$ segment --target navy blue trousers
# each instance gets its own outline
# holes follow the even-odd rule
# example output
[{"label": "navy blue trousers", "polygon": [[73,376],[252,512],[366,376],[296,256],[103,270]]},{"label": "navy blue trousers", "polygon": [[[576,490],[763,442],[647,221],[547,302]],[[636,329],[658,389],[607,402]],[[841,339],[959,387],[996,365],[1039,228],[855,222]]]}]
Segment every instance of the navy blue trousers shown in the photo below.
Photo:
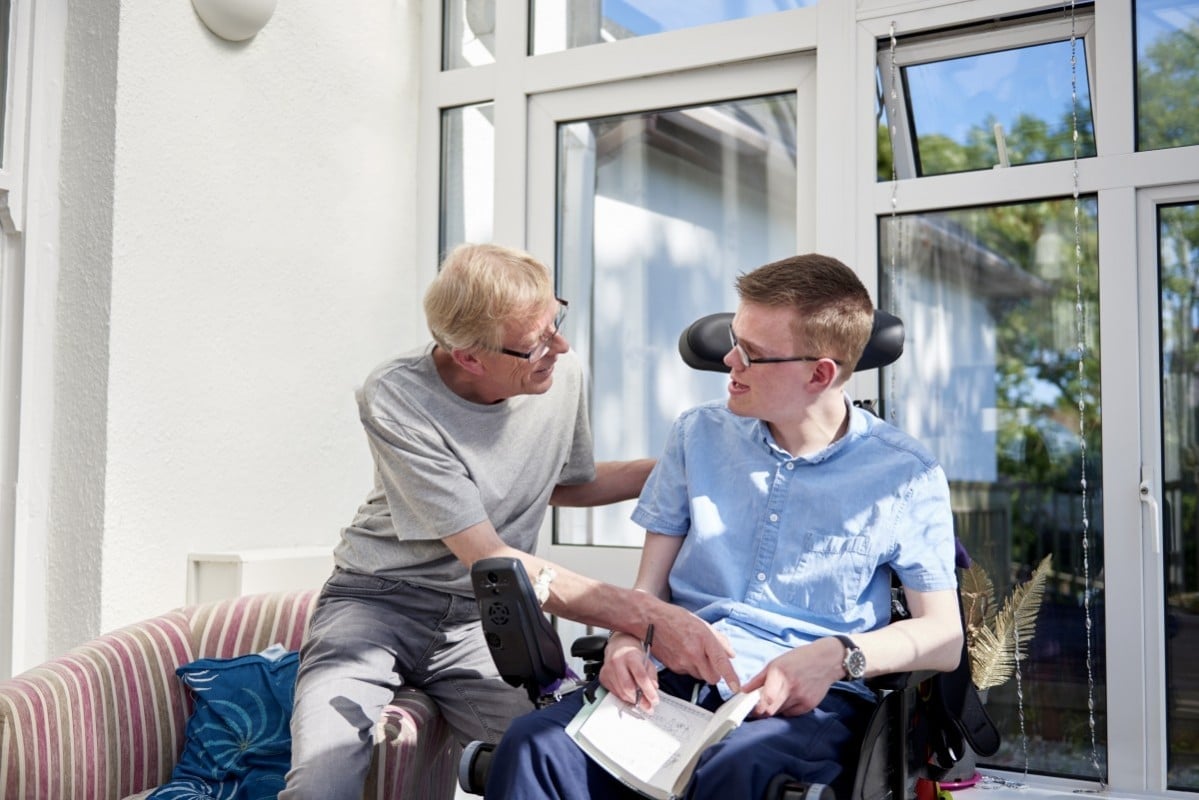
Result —
[{"label": "navy blue trousers", "polygon": [[[857,744],[869,713],[871,703],[857,696],[833,690],[816,709],[802,716],[747,719],[724,740],[708,748],[701,757],[686,795],[689,800],[762,799],[771,781],[782,772],[798,780],[839,786],[844,767],[855,761]],[[599,799],[640,797],[588,758],[563,730],[583,705],[583,692],[578,690],[557,703],[516,719],[505,733],[494,755],[486,786],[486,797],[502,800],[525,800],[595,798]],[[660,689],[680,697],[691,697],[694,680],[690,678],[663,671],[660,675]],[[720,705],[720,695],[710,687],[702,688],[698,704],[710,708]]]}]

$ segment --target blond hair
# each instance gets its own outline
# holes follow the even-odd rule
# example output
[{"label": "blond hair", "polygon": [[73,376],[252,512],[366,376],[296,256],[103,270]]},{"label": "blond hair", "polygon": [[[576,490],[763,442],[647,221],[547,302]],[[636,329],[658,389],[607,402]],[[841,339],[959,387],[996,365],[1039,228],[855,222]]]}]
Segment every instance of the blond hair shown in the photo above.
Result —
[{"label": "blond hair", "polygon": [[462,244],[453,249],[443,261],[438,274],[424,295],[424,308],[428,326],[435,343],[447,350],[476,348],[497,349],[501,347],[506,325],[534,325],[554,303],[553,282],[547,267],[526,252],[494,244]]},{"label": "blond hair", "polygon": [[816,253],[789,257],[763,266],[738,277],[736,287],[741,300],[768,306],[788,306],[798,312],[792,330],[797,345],[814,355],[835,359],[851,371],[861,357],[872,331],[874,315],[873,303],[865,287],[850,268],[837,259]]}]

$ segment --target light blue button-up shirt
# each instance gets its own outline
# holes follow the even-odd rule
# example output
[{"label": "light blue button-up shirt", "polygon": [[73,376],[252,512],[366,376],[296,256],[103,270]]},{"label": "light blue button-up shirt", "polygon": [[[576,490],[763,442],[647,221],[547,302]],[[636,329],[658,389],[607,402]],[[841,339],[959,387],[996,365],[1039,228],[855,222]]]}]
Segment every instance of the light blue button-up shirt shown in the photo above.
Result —
[{"label": "light blue button-up shirt", "polygon": [[834,634],[852,634],[880,628],[890,620],[892,570],[906,587],[923,592],[956,588],[953,522],[946,476],[936,460],[914,439],[862,409],[851,406],[848,434],[816,454],[795,458],[777,446],[765,422],[732,414],[723,400],[684,411],[673,426],[664,452],[644,488],[631,519],[652,532],[686,537],[668,579],[673,601],[700,616],[728,636],[737,653],[733,666],[744,683],[769,661],[791,648]]}]

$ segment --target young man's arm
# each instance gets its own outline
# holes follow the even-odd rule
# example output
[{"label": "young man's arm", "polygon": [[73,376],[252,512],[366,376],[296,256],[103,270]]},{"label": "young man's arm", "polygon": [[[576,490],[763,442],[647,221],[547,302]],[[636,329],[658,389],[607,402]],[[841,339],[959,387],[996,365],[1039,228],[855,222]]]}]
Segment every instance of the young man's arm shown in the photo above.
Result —
[{"label": "young man's arm", "polygon": [[684,609],[664,601],[659,594],[618,587],[579,574],[504,544],[489,521],[484,521],[447,537],[443,541],[459,560],[468,566],[480,559],[490,557],[508,557],[520,560],[531,580],[535,581],[542,569],[549,568],[555,572],[543,610],[579,622],[629,634],[639,641],[643,640],[651,622],[655,627],[655,650],[663,653],[662,661],[674,670],[685,664],[685,671],[714,684],[723,678],[731,685],[737,685],[726,641],[710,625]]},{"label": "young man's arm", "polygon": [[[904,591],[911,617],[891,623],[877,630],[851,636],[853,641],[865,654],[867,677],[883,674],[919,670],[952,671],[960,659],[963,634],[956,589],[929,592]],[[773,660],[743,687],[747,691],[761,687],[763,696],[754,714],[791,716],[805,713],[815,707],[824,697],[832,683],[844,677],[843,661],[846,647],[836,638],[828,637],[797,648]]]},{"label": "young man's arm", "polygon": [[632,499],[638,496],[656,462],[654,459],[596,462],[596,478],[590,482],[579,484],[560,484],[555,487],[550,498],[550,505],[562,507],[592,507]]}]

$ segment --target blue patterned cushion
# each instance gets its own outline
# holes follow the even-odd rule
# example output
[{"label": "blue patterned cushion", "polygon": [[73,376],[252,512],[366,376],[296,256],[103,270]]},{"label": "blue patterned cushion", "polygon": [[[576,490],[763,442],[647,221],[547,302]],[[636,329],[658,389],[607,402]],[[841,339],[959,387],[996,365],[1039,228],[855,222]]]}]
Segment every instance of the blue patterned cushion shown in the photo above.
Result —
[{"label": "blue patterned cushion", "polygon": [[187,725],[185,747],[169,781],[149,796],[155,800],[199,800],[204,797],[225,800],[273,800],[282,789],[290,761],[290,719],[298,659],[295,650],[280,656],[270,649],[262,654],[253,654],[230,659],[200,659],[176,670],[178,677],[193,691],[196,707]]}]

